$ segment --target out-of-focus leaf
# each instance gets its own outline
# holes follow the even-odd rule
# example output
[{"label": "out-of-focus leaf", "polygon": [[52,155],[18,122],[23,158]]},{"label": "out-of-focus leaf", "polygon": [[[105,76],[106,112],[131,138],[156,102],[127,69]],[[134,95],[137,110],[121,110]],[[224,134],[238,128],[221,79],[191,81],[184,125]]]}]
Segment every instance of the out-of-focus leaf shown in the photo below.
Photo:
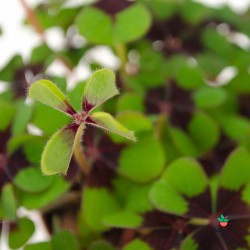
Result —
[{"label": "out-of-focus leaf", "polygon": [[143,92],[147,89],[159,86],[162,86],[165,82],[165,80],[168,75],[173,70],[168,70],[169,64],[167,64],[165,59],[162,54],[157,52],[153,50],[151,44],[150,44],[146,42],[142,42],[138,45],[140,45],[138,49],[140,53],[140,62],[139,60],[140,68],[138,74],[131,76],[127,76],[125,79],[130,88],[133,89],[137,90],[138,93]]},{"label": "out-of-focus leaf", "polygon": [[183,65],[185,66],[181,67],[176,76],[177,83],[183,88],[186,89],[190,90],[195,89],[198,87],[204,86],[205,84],[203,77],[201,73],[198,68],[192,67],[188,65]]},{"label": "out-of-focus leaf", "polygon": [[43,44],[42,45],[37,47],[32,50],[31,58],[30,59],[30,63],[32,64],[36,64],[40,63],[48,65],[52,62],[53,56],[53,51],[46,46],[47,45]]},{"label": "out-of-focus leaf", "polygon": [[127,210],[125,211],[130,211],[138,213],[144,213],[149,211],[152,210],[152,205],[149,200],[148,197],[149,192],[152,185],[151,183],[149,184],[139,184],[124,178],[120,177],[115,179],[113,184],[115,188],[115,194],[120,204],[123,204],[123,207]]},{"label": "out-of-focus leaf", "polygon": [[115,200],[113,195],[107,190],[103,188],[85,188],[83,195],[83,201],[82,212],[84,216],[85,220],[87,224],[92,230],[97,231],[103,231],[107,229],[107,225],[106,227],[103,222],[103,218],[108,215],[113,213],[119,210],[119,207],[116,200]]},{"label": "out-of-focus leaf", "polygon": [[10,124],[14,116],[15,112],[15,106],[12,104],[3,100],[0,100],[0,131],[4,131]]},{"label": "out-of-focus leaf", "polygon": [[9,155],[12,155],[18,148],[27,143],[30,141],[34,140],[38,137],[28,134],[21,134],[14,136],[9,139],[7,147],[8,151],[7,149]]},{"label": "out-of-focus leaf", "polygon": [[9,236],[8,243],[9,241],[9,246],[13,249],[17,249],[21,247],[27,242],[34,232],[35,231],[35,227],[33,222],[29,219],[24,217],[18,220],[18,223],[17,228],[14,229],[10,231]]},{"label": "out-of-focus leaf", "polygon": [[54,8],[58,8],[58,10],[49,11],[48,9],[43,9],[37,8],[36,10],[36,14],[38,18],[39,22],[45,30],[46,29],[54,27],[59,27],[66,31],[68,27],[72,24],[75,18],[79,11],[79,8],[65,8],[61,7],[62,3],[66,0],[60,0],[60,8],[56,7],[56,5],[53,5]]},{"label": "out-of-focus leaf", "polygon": [[79,250],[80,248],[76,238],[75,237],[71,232],[67,231],[61,231],[53,235],[53,236],[51,240],[52,249],[53,249],[57,250],[62,249]]},{"label": "out-of-focus leaf", "polygon": [[213,53],[209,51],[206,51],[196,56],[196,58],[200,67],[202,70],[203,75],[209,79],[215,79],[216,76],[227,66],[228,66],[227,60],[223,57],[221,57],[215,53]]},{"label": "out-of-focus leaf", "polygon": [[40,137],[34,137],[29,139],[28,138],[25,142],[25,138],[24,141],[22,143],[22,148],[26,158],[28,159],[28,161],[34,165],[39,165],[40,167],[41,155],[42,154],[44,147],[44,143],[45,145],[46,141],[44,138]]},{"label": "out-of-focus leaf", "polygon": [[83,97],[84,97],[83,102],[83,110],[88,111],[97,106],[116,95],[120,93],[119,92],[115,84],[115,75],[113,71],[109,69],[105,68],[107,69],[103,69],[95,71],[88,80],[85,86]]},{"label": "out-of-focus leaf", "polygon": [[140,250],[138,249],[143,250],[152,250],[152,248],[145,242],[141,240],[137,239],[136,239],[132,241],[125,246],[122,250]]},{"label": "out-of-focus leaf", "polygon": [[222,187],[227,189],[236,191],[240,189],[242,185],[244,185],[250,178],[250,155],[248,151],[244,148],[240,147],[236,149],[231,153],[223,167],[223,170],[221,176],[221,183],[220,183]]},{"label": "out-of-focus leaf", "polygon": [[103,112],[95,112],[89,117],[95,122],[91,124],[97,127],[101,128],[110,132],[115,133],[117,134],[133,141],[136,141],[136,139],[134,135],[134,132],[130,131],[125,127],[113,118],[110,114]]},{"label": "out-of-focus leaf", "polygon": [[107,242],[102,240],[101,240],[94,242],[89,246],[88,250],[115,250],[115,248]]},{"label": "out-of-focus leaf", "polygon": [[53,250],[50,242],[38,242],[40,243],[30,244],[25,246],[24,249],[25,250]]},{"label": "out-of-focus leaf", "polygon": [[50,135],[60,128],[67,124],[71,121],[71,118],[56,110],[55,110],[48,106],[46,106],[38,102],[34,104],[34,110],[32,119],[32,123],[39,128],[46,134]]},{"label": "out-of-focus leaf", "polygon": [[119,97],[117,104],[117,112],[128,111],[136,111],[143,112],[145,108],[144,109],[143,100],[143,96],[141,95],[129,93],[124,93],[123,95]]},{"label": "out-of-focus leaf", "polygon": [[115,23],[113,31],[114,41],[117,42],[129,42],[135,40],[145,34],[148,29],[149,29],[151,22],[151,18],[150,14],[146,8],[142,4],[136,3],[138,4],[134,4],[120,12],[116,15]]},{"label": "out-of-focus leaf", "polygon": [[61,197],[64,192],[69,188],[69,184],[64,180],[60,177],[56,177],[48,189],[47,189],[43,192],[39,193],[39,195],[36,193],[26,193],[22,192],[19,196],[21,205],[27,208],[28,209],[40,209],[54,201]]},{"label": "out-of-focus leaf", "polygon": [[192,237],[188,237],[185,239],[184,240],[181,245],[181,250],[196,250],[198,249],[198,245]]},{"label": "out-of-focus leaf", "polygon": [[[204,30],[202,38],[203,43],[205,46],[207,48],[214,52],[222,57],[224,57],[227,59],[232,57],[232,46],[227,40],[226,36],[221,34],[214,29],[213,28],[209,28]],[[215,45],[216,43],[216,47]]]},{"label": "out-of-focus leaf", "polygon": [[191,120],[188,125],[188,129],[191,136],[193,140],[197,145],[200,152],[205,152],[215,146],[218,141],[220,135],[218,126],[214,120],[210,117],[204,113],[200,112],[195,112],[192,117]]},{"label": "out-of-focus leaf", "polygon": [[148,137],[150,138],[145,138],[141,140],[135,144],[131,145],[126,148],[122,150],[119,160],[119,166],[118,171],[123,175],[134,181],[142,183],[147,182],[156,178],[160,174],[164,167],[165,161],[165,157],[164,152],[159,142],[156,139]]},{"label": "out-of-focus leaf", "polygon": [[12,127],[12,131],[13,135],[16,135],[25,132],[27,125],[30,120],[32,113],[32,106],[30,106],[24,103],[23,100],[17,103],[17,109],[13,122]]},{"label": "out-of-focus leaf", "polygon": [[102,44],[111,44],[112,42],[112,21],[110,17],[102,11],[96,8],[90,7],[85,7],[79,14],[76,20],[76,24],[79,30],[80,34],[84,36],[87,40],[93,43]]},{"label": "out-of-focus leaf", "polygon": [[78,83],[70,92],[69,90],[68,97],[70,101],[70,102],[75,109],[76,110],[79,112],[81,111],[82,107],[81,101],[82,99],[82,93],[84,92],[85,84],[87,83],[83,82]]},{"label": "out-of-focus leaf", "polygon": [[[206,18],[210,13],[210,9],[205,6],[204,4],[196,2],[190,1],[184,1],[184,3],[181,9],[182,17],[183,15],[184,20],[193,25],[197,24]],[[191,13],[193,14],[190,14]]]},{"label": "out-of-focus leaf", "polygon": [[193,99],[196,105],[201,108],[213,108],[218,107],[222,104],[227,100],[227,93],[224,89],[220,88],[215,88],[207,86],[201,88],[194,92],[193,97]]},{"label": "out-of-focus leaf", "polygon": [[50,138],[45,147],[42,155],[41,162],[41,168],[43,173],[47,175],[60,174],[66,174],[68,169],[69,164],[73,153],[74,144],[77,137],[83,134],[84,123],[79,126],[70,124],[57,132]]},{"label": "out-of-focus leaf", "polygon": [[178,128],[172,128],[170,129],[170,133],[171,139],[172,139],[175,146],[178,150],[178,151],[184,155],[191,156],[195,157],[199,155],[200,153],[198,148],[192,140],[185,132]]},{"label": "out-of-focus leaf", "polygon": [[12,184],[8,183],[3,186],[1,194],[1,200],[4,217],[6,219],[12,221],[16,219],[16,216],[17,202]]},{"label": "out-of-focus leaf", "polygon": [[246,139],[244,138],[249,138],[250,140],[250,121],[247,119],[241,116],[235,115],[227,115],[229,116],[222,117],[221,124],[222,122],[223,131],[224,131],[226,135],[235,140],[240,141]]},{"label": "out-of-focus leaf", "polygon": [[250,81],[250,74],[248,72],[242,71],[244,72],[240,72],[234,77],[233,77],[226,87],[229,90],[233,93],[244,93],[242,94],[250,93],[250,84],[248,84]]},{"label": "out-of-focus leaf", "polygon": [[53,180],[51,177],[47,177],[43,176],[40,169],[35,167],[28,167],[30,168],[25,168],[19,171],[17,175],[15,177],[13,182],[17,187],[26,192],[34,193],[41,192],[45,190],[51,185]]},{"label": "out-of-focus leaf", "polygon": [[250,205],[250,184],[249,181],[243,190],[242,193],[242,200],[248,204]]},{"label": "out-of-focus leaf", "polygon": [[[129,42],[137,39],[146,33],[151,23],[151,17],[149,13],[145,7],[141,3],[134,4],[120,12],[115,15],[114,23],[110,16],[104,12],[96,8],[92,7],[88,7],[84,8],[82,12],[78,16],[76,20],[76,24],[81,34],[89,41],[93,43],[107,44],[111,44],[125,42]],[[132,21],[133,25],[130,25]]]},{"label": "out-of-focus leaf", "polygon": [[156,18],[160,20],[167,20],[173,16],[176,12],[179,6],[176,4],[176,0],[174,3],[168,2],[167,9],[166,7],[166,3],[163,1],[148,1],[148,3],[147,3],[152,10],[153,13]]},{"label": "out-of-focus leaf", "polygon": [[32,83],[32,84],[29,89],[29,93],[28,94],[30,98],[35,99],[35,100],[54,108],[64,113],[69,115],[73,115],[75,112],[73,108],[70,104],[65,96],[57,86],[50,81],[48,80],[42,79]]},{"label": "out-of-focus leaf", "polygon": [[16,55],[6,64],[4,68],[1,69],[0,80],[7,82],[11,82],[13,79],[13,72],[18,68],[23,66],[23,60],[21,56],[20,55]]},{"label": "out-of-focus leaf", "polygon": [[139,227],[142,223],[143,219],[142,217],[132,212],[126,211],[121,211],[105,216],[103,220],[103,223],[108,226],[118,228],[135,228]]},{"label": "out-of-focus leaf", "polygon": [[177,191],[189,197],[193,197],[203,192],[205,189],[207,185],[207,179],[202,167],[198,162],[191,158],[179,158],[168,166],[166,170],[162,176],[162,178],[167,184],[171,186]]},{"label": "out-of-focus leaf", "polygon": [[161,211],[174,214],[181,215],[185,214],[188,210],[188,204],[186,200],[173,188],[164,181],[160,180],[154,184],[150,192],[150,199],[154,207],[160,210]]},{"label": "out-of-focus leaf", "polygon": [[55,76],[51,76],[53,77],[50,77],[50,80],[54,83],[56,83],[56,85],[61,91],[66,92],[67,88],[67,85],[66,78],[59,77]]}]

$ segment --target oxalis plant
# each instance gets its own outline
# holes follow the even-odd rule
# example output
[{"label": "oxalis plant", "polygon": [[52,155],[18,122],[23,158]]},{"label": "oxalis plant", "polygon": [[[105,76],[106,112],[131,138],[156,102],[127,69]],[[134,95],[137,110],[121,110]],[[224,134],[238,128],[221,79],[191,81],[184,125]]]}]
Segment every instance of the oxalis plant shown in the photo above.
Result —
[{"label": "oxalis plant", "polygon": [[109,69],[102,69],[93,73],[85,85],[82,102],[82,108],[81,112],[77,112],[72,106],[66,97],[56,85],[50,81],[45,79],[38,80],[31,85],[28,92],[29,97],[54,108],[62,112],[66,115],[72,117],[72,122],[55,133],[52,136],[47,143],[42,154],[41,161],[41,167],[42,171],[45,175],[62,174],[66,174],[68,169],[73,152],[76,159],[86,175],[89,171],[81,148],[81,140],[85,128],[88,124],[119,135],[136,142],[134,132],[130,131],[117,121],[109,114],[105,112],[95,111],[96,108],[119,93],[119,92],[115,84],[115,75],[113,71]]}]

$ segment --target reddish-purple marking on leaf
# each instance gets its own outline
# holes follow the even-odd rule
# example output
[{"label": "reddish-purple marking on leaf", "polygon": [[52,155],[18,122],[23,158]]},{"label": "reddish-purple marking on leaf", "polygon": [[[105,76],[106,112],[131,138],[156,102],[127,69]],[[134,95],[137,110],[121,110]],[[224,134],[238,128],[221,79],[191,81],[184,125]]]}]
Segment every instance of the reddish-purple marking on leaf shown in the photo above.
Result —
[{"label": "reddish-purple marking on leaf", "polygon": [[[250,211],[249,207],[246,203],[241,200],[242,190],[236,191],[231,191],[220,188],[217,195],[217,207],[216,214],[211,214],[209,218],[210,222],[209,226],[202,227],[195,233],[193,237],[198,244],[198,250],[223,249],[230,249],[243,248],[248,249],[248,244],[245,238],[248,234],[248,229],[250,226]],[[217,219],[221,214],[225,214],[229,215],[230,219],[230,223],[225,228],[219,227],[219,223]]]},{"label": "reddish-purple marking on leaf", "polygon": [[77,113],[71,105],[67,100],[64,100],[64,103],[67,105],[68,109],[66,110],[66,114],[67,113],[72,116],[76,113]]},{"label": "reddish-purple marking on leaf", "polygon": [[83,134],[83,142],[85,150],[86,157],[93,162],[93,166],[91,171],[86,181],[87,185],[93,187],[102,187],[104,186],[111,189],[112,187],[112,181],[116,173],[120,152],[124,146],[113,143],[107,135],[103,135],[102,137],[97,140],[96,134],[97,132],[93,126],[88,126],[88,133]]},{"label": "reddish-purple marking on leaf", "polygon": [[186,214],[187,217],[195,218],[209,218],[212,213],[211,197],[211,193],[209,188],[207,188],[203,193],[199,195],[192,198],[185,197],[189,204],[189,210]]},{"label": "reddish-purple marking on leaf", "polygon": [[236,147],[236,143],[232,140],[222,133],[218,142],[214,149],[204,155],[199,159],[198,159],[201,164],[202,164],[203,168],[208,176],[211,176],[217,173],[221,170],[226,159],[235,148]]},{"label": "reddish-purple marking on leaf", "polygon": [[82,110],[86,112],[88,112],[95,106],[93,105],[92,104],[88,102],[86,98],[84,98],[82,104]]},{"label": "reddish-purple marking on leaf", "polygon": [[103,11],[104,11],[108,14],[112,16],[116,15],[119,12],[125,9],[131,5],[132,5],[132,3],[128,1],[122,0],[116,1],[118,0],[100,0],[102,1],[97,1],[99,2],[95,4],[94,7],[98,8]]},{"label": "reddish-purple marking on leaf", "polygon": [[181,89],[172,79],[166,87],[160,87],[150,90],[147,95],[145,99],[145,105],[147,114],[166,114],[169,118],[170,124],[175,127],[178,127],[186,131],[193,114],[194,106],[193,102],[191,98],[191,92]]},{"label": "reddish-purple marking on leaf", "polygon": [[80,125],[79,125],[74,122],[72,123],[71,123],[65,127],[64,126],[64,130],[70,129],[71,130],[76,134],[78,129]]},{"label": "reddish-purple marking on leaf", "polygon": [[97,123],[90,118],[91,117],[87,117],[85,121],[88,123],[92,124],[96,124]]},{"label": "reddish-purple marking on leaf", "polygon": [[179,248],[182,240],[193,230],[193,226],[187,223],[187,219],[177,216],[168,214],[158,211],[153,211],[144,214],[144,222],[142,227],[146,229],[150,230],[149,233],[142,237],[142,241],[143,240],[150,244],[153,249],[157,250]]},{"label": "reddish-purple marking on leaf", "polygon": [[87,113],[84,111],[80,112],[82,113],[75,113],[73,116],[75,124],[80,125],[85,122],[87,117]]}]

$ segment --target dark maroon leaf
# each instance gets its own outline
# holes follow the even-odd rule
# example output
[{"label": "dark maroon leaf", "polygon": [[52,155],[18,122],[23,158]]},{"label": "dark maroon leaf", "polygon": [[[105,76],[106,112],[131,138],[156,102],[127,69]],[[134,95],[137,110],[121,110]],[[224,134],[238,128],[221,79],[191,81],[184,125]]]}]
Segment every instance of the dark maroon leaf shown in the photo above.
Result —
[{"label": "dark maroon leaf", "polygon": [[113,16],[124,9],[128,7],[132,4],[130,1],[122,0],[116,1],[118,0],[99,0],[94,6],[104,11],[108,14],[112,16]]}]

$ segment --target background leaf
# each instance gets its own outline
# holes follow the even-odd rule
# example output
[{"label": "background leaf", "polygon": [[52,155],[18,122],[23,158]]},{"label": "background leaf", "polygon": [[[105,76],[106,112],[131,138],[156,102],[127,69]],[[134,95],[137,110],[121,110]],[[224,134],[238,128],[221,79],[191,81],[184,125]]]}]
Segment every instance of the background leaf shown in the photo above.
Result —
[{"label": "background leaf", "polygon": [[202,193],[205,189],[207,185],[207,179],[206,175],[203,170],[201,165],[195,160],[191,158],[180,158],[168,165],[168,166],[165,172],[163,173],[162,178],[165,182],[173,188],[180,193],[185,195],[189,197],[193,197],[198,195]]},{"label": "background leaf", "polygon": [[102,11],[96,8],[91,7],[87,7],[82,10],[78,16],[76,20],[76,24],[78,28],[81,35],[82,35],[88,40],[93,43],[107,44],[111,44],[112,42],[112,21],[110,17]]},{"label": "background leaf", "polygon": [[14,116],[15,112],[15,106],[10,103],[0,99],[0,107],[1,105],[0,114],[0,131],[4,131],[10,124]]},{"label": "background leaf", "polygon": [[143,218],[140,216],[134,213],[124,210],[125,211],[120,211],[113,214],[108,215],[104,217],[103,222],[106,225],[111,227],[124,228],[137,228],[142,224]]},{"label": "background leaf", "polygon": [[114,41],[119,43],[132,41],[144,35],[149,28],[151,23],[151,17],[149,13],[145,7],[141,4],[136,3],[138,4],[134,4],[120,12],[116,15],[115,23],[113,32],[114,40]]},{"label": "background leaf", "polygon": [[9,183],[5,185],[4,186],[2,189],[1,196],[1,200],[4,217],[4,218],[8,220],[13,221],[16,219],[16,216],[17,202],[12,184]]},{"label": "background leaf", "polygon": [[[81,12],[77,18],[76,23],[81,34],[88,40],[93,43],[106,44],[112,44],[125,42],[129,42],[139,38],[149,29],[151,22],[151,17],[149,13],[145,7],[141,4],[137,3],[132,5],[116,14],[113,22],[110,16],[104,12],[96,8],[92,7],[87,7]],[[130,24],[133,23],[133,25]]]},{"label": "background leaf", "polygon": [[51,246],[50,242],[38,242],[40,243],[30,244],[25,246],[24,249],[25,250],[52,250],[52,246]]},{"label": "background leaf", "polygon": [[67,231],[61,231],[52,236],[51,243],[53,249],[65,249],[78,250],[80,249],[77,241],[75,237],[71,232]]},{"label": "background leaf", "polygon": [[147,243],[142,241],[143,240],[136,239],[132,241],[123,248],[123,250],[138,250],[136,249],[145,250],[150,250],[152,249]]},{"label": "background leaf", "polygon": [[155,208],[159,209],[161,211],[168,213],[174,214],[181,215],[185,214],[188,210],[188,202],[180,195],[172,187],[162,180],[160,180],[154,184],[150,192],[150,199]]},{"label": "background leaf", "polygon": [[227,189],[236,191],[249,180],[250,176],[250,166],[249,164],[250,160],[250,156],[248,152],[245,148],[239,147],[232,152],[226,161],[223,167],[223,170],[221,176],[221,186]]},{"label": "background leaf", "polygon": [[30,106],[24,103],[23,100],[19,102],[18,101],[17,110],[13,121],[12,128],[12,133],[15,135],[22,133],[26,131],[27,125],[31,118],[33,108]]},{"label": "background leaf", "polygon": [[66,192],[69,187],[69,183],[68,183],[63,179],[62,178],[57,176],[52,183],[49,188],[39,193],[39,199],[36,197],[38,197],[36,193],[31,193],[21,192],[19,195],[20,200],[20,204],[28,209],[38,209],[42,208],[58,199]]},{"label": "background leaf", "polygon": [[217,107],[223,104],[227,99],[227,92],[223,89],[218,87],[214,87],[204,86],[204,87],[199,89],[193,93],[193,99],[196,105],[201,108],[212,108]]},{"label": "background leaf", "polygon": [[119,166],[118,171],[123,175],[134,181],[142,183],[147,182],[156,178],[160,174],[164,167],[165,161],[165,156],[162,148],[159,142],[153,138],[149,137],[140,141],[135,144],[133,144],[122,150],[121,154],[119,158]]},{"label": "background leaf", "polygon": [[43,176],[40,169],[36,167],[29,167],[19,171],[17,175],[16,175],[14,179],[14,183],[17,187],[26,192],[35,193],[41,192],[45,190],[51,185],[53,180],[51,177],[47,177]]},{"label": "background leaf", "polygon": [[84,215],[85,220],[87,224],[92,230],[97,231],[103,231],[107,229],[107,228],[103,222],[103,218],[108,215],[113,213],[119,210],[119,207],[116,201],[110,192],[103,188],[85,188],[83,195],[83,202],[82,211]]},{"label": "background leaf", "polygon": [[23,217],[18,220],[18,224],[16,229],[11,230],[9,234],[9,240],[8,238],[9,246],[13,249],[17,249],[21,247],[27,242],[34,232],[35,231],[35,227],[33,223],[30,219]]}]

